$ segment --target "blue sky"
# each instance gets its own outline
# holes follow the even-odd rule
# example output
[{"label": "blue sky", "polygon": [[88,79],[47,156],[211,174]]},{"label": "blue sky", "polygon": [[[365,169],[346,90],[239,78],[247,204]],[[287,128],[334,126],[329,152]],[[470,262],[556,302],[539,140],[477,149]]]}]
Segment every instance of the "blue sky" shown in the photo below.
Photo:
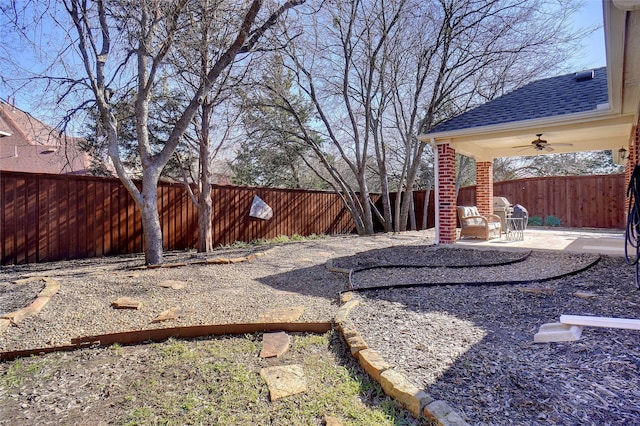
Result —
[{"label": "blue sky", "polygon": [[[576,51],[572,59],[566,65],[567,72],[571,72],[604,66],[606,65],[604,40],[604,35],[602,25],[602,0],[582,0],[582,6],[578,13],[574,16],[574,20],[573,24],[575,29],[593,28],[598,27],[600,28],[581,41],[582,48]],[[30,106],[32,99],[30,99],[29,92],[17,94],[16,104],[23,109],[30,111]],[[9,93],[6,92],[0,83],[0,95],[5,101]],[[30,56],[25,54],[21,56],[23,64],[33,60]],[[28,68],[34,69],[33,63]]]},{"label": "blue sky", "polygon": [[580,28],[600,26],[600,28],[582,41],[582,50],[576,53],[575,57],[571,60],[571,64],[575,66],[575,71],[590,68],[602,67],[606,65],[604,37],[604,32],[602,26],[602,0],[584,0],[583,6],[579,12],[574,18],[574,27]]}]

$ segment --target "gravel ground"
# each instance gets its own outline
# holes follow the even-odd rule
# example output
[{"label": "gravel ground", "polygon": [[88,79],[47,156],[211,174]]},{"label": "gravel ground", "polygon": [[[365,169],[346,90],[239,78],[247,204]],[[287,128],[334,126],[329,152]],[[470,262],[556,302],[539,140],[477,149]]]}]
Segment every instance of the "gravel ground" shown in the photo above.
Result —
[{"label": "gravel ground", "polygon": [[[0,351],[34,348],[70,344],[72,338],[132,330],[190,325],[255,322],[260,314],[272,309],[296,306],[305,306],[301,321],[331,321],[338,306],[338,295],[345,287],[345,274],[328,272],[325,264],[330,258],[346,256],[372,248],[425,243],[424,233],[411,235],[382,235],[364,238],[352,236],[337,237],[271,246],[261,246],[230,250],[217,250],[205,257],[193,252],[172,252],[165,256],[166,263],[188,262],[219,257],[234,258],[267,251],[266,255],[247,262],[221,265],[192,265],[175,268],[139,269],[144,263],[143,256],[129,256],[7,267],[2,268],[2,286],[16,286],[8,282],[27,277],[46,276],[58,280],[62,288],[38,315],[24,319],[17,327],[11,327],[0,335]],[[162,323],[151,322],[161,312],[174,307],[194,311],[181,318]],[[142,302],[142,308],[137,310],[114,309],[110,303],[123,296]],[[157,285],[168,280],[184,282],[185,288],[177,290]],[[0,312],[10,312],[12,308],[0,305]],[[0,300],[8,305],[9,298]]]},{"label": "gravel ground", "polygon": [[[603,257],[596,263],[598,256],[537,252],[510,252],[432,247],[429,233],[416,233],[367,237],[338,237],[276,246],[264,256],[248,262],[228,265],[191,265],[179,268],[139,269],[143,258],[135,256],[3,268],[2,285],[25,276],[47,276],[59,280],[62,289],[39,314],[0,334],[0,351],[66,344],[74,337],[147,328],[252,321],[269,309],[290,306],[305,306],[302,321],[330,321],[338,307],[338,293],[348,286],[346,274],[328,272],[325,264],[328,259],[339,268],[354,268],[351,281],[363,303],[350,314],[367,343],[432,396],[450,402],[470,424],[640,424],[640,331],[586,328],[580,341],[571,343],[533,344],[533,336],[541,324],[557,321],[561,313],[639,318],[639,307],[632,269],[620,258]],[[163,323],[150,322],[161,312],[173,307],[194,310],[183,318]],[[120,296],[132,297],[144,303],[141,310],[114,310],[110,303]],[[222,250],[208,256],[236,257],[266,250],[266,246],[241,250]],[[195,253],[170,253],[167,262],[195,260]],[[185,288],[178,290],[157,286],[164,280],[184,281]],[[411,285],[434,282],[442,285],[366,290],[366,287]],[[486,281],[510,281],[501,285],[445,284]],[[575,291],[596,293],[590,300],[574,296]],[[549,278],[588,267],[585,271],[558,279]],[[546,288],[544,293],[523,292],[522,288]],[[8,305],[0,297],[0,313]]]}]

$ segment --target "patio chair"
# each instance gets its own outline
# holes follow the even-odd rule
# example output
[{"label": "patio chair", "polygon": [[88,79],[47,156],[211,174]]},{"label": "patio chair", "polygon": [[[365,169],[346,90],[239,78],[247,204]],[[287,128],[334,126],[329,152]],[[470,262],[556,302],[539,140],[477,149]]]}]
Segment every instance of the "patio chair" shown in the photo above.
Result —
[{"label": "patio chair", "polygon": [[500,238],[502,227],[500,217],[496,215],[484,216],[480,215],[476,206],[458,206],[457,211],[461,227],[460,234],[460,238],[468,237],[471,238],[481,238],[487,240],[493,237]]}]

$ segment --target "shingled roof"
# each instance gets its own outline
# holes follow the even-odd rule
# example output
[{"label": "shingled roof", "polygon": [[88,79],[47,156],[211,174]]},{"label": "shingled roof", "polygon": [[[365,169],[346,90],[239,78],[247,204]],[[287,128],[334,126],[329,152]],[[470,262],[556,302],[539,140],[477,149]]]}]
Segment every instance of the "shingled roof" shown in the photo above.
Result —
[{"label": "shingled roof", "polygon": [[35,173],[70,174],[87,174],[90,163],[89,156],[78,148],[79,139],[59,134],[56,130],[24,111],[6,102],[0,101],[0,131],[4,137],[0,137],[0,171],[17,171]]},{"label": "shingled roof", "polygon": [[540,118],[551,117],[596,110],[599,105],[608,103],[607,79],[606,66],[584,72],[569,74],[535,81],[440,124],[426,134],[481,127]]}]

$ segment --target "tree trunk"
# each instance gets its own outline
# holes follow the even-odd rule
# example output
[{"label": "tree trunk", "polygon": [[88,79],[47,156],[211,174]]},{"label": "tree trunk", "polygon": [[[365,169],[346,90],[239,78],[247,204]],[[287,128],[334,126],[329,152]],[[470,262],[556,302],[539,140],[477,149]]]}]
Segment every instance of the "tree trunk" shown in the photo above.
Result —
[{"label": "tree trunk", "polygon": [[423,205],[422,227],[421,228],[422,230],[426,230],[428,226],[428,212],[430,200],[430,194],[432,185],[430,181],[425,191],[425,197]]},{"label": "tree trunk", "polygon": [[209,167],[210,147],[210,137],[209,133],[210,123],[210,118],[213,111],[213,104],[207,101],[202,107],[201,137],[200,144],[200,190],[198,196],[198,252],[209,252],[213,250],[212,226],[212,201],[211,194],[212,190],[211,179],[211,175]]},{"label": "tree trunk", "polygon": [[409,200],[410,204],[410,213],[409,211],[410,217],[409,216],[410,221],[410,224],[411,230],[416,230],[417,228],[416,222],[415,207],[414,199],[414,195],[412,192],[412,196]]},{"label": "tree trunk", "polygon": [[143,176],[143,187],[141,193],[142,201],[140,206],[144,239],[144,243],[145,263],[149,265],[155,265],[163,263],[163,239],[157,203],[157,181],[153,182]]},{"label": "tree trunk", "polygon": [[406,180],[406,189],[403,197],[400,218],[400,230],[406,231],[409,213],[409,197],[413,198],[413,192],[418,169],[419,167],[419,161],[426,145],[425,143],[420,143],[414,157],[415,160],[409,169]]},{"label": "tree trunk", "polygon": [[201,185],[202,188],[198,195],[198,246],[197,248],[198,252],[209,252],[213,250],[212,225],[212,209],[211,184],[204,180]]},{"label": "tree trunk", "polygon": [[392,213],[388,182],[386,166],[384,163],[379,163],[379,169],[381,172],[381,194],[383,206],[384,222],[384,231],[388,233],[393,231],[393,217]]},{"label": "tree trunk", "polygon": [[371,235],[374,233],[373,218],[373,214],[370,202],[370,196],[367,185],[364,170],[364,168],[359,177],[361,193],[360,191],[360,199],[362,206],[363,211],[363,215],[362,219],[364,227],[364,235]]}]

